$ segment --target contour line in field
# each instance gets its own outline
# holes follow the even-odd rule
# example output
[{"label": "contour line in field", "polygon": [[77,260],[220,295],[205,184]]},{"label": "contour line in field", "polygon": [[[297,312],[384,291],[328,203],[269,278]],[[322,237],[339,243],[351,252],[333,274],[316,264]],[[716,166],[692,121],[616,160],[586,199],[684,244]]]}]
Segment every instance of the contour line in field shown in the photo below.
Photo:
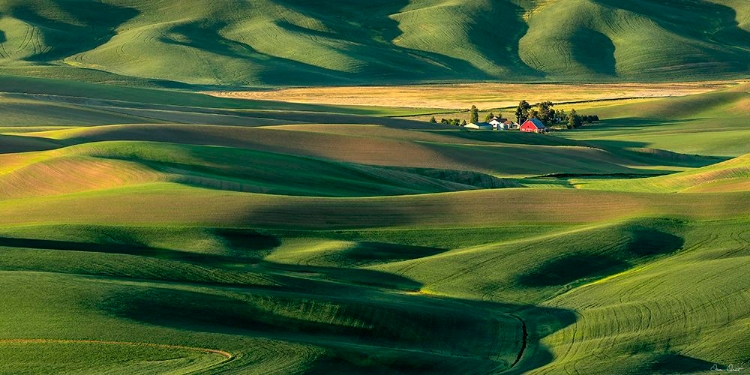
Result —
[{"label": "contour line in field", "polygon": [[207,354],[213,354],[220,355],[226,359],[216,364],[206,367],[200,371],[214,367],[221,366],[235,359],[236,356],[228,352],[216,349],[193,347],[177,345],[137,342],[104,341],[100,340],[81,340],[59,339],[0,339],[0,344],[76,344],[89,344],[112,345],[143,346],[170,349],[176,349],[200,352]]}]

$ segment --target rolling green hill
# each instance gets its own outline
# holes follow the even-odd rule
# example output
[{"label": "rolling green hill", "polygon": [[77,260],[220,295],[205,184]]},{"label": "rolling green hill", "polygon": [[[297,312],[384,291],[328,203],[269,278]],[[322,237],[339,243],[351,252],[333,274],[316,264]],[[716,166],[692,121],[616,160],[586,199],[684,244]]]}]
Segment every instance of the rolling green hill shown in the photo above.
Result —
[{"label": "rolling green hill", "polygon": [[[1,77],[0,152],[0,373],[132,373],[479,374],[584,374],[709,373],[714,364],[724,369],[749,363],[747,343],[750,257],[750,162],[747,83],[688,97],[644,100],[595,107],[605,120],[576,130],[545,135],[516,132],[487,132],[392,117],[424,110],[332,106],[222,99],[184,92],[33,78]],[[538,3],[529,20],[565,2]],[[179,5],[171,2],[129,2],[133,6]],[[307,12],[305,4],[285,2],[285,6]],[[208,12],[197,6],[184,12]],[[432,12],[445,12],[435,1]]]},{"label": "rolling green hill", "polygon": [[323,2],[302,0],[214,1],[142,0],[1,0],[0,5],[0,72],[11,74],[177,87],[183,84],[201,85],[262,86],[323,85],[488,80],[562,80],[566,81],[679,80],[742,76],[748,74],[750,61],[750,4],[740,0],[634,0],[625,2],[610,0],[430,0],[426,1],[378,0],[363,4],[340,0]]},{"label": "rolling green hill", "polygon": [[219,98],[197,92],[292,86],[372,85],[485,81],[566,82],[633,82],[746,79],[750,70],[750,3],[746,0],[189,0],[0,0],[0,374],[248,373],[253,374],[699,374],[732,367],[750,367],[750,320],[750,84],[743,80],[697,95],[558,104],[555,108],[595,111],[604,120],[575,130],[544,135],[515,132],[485,132],[416,120],[452,110],[311,104]]},{"label": "rolling green hill", "polygon": [[634,149],[651,148],[676,152],[691,155],[710,155],[731,158],[750,153],[750,144],[744,141],[750,134],[750,124],[747,118],[750,105],[750,84],[744,83],[735,87],[701,95],[660,99],[637,103],[611,106],[597,111],[607,120],[596,126],[589,127],[579,132],[564,133],[563,137],[581,141],[584,140],[602,147],[613,145],[619,148]]}]

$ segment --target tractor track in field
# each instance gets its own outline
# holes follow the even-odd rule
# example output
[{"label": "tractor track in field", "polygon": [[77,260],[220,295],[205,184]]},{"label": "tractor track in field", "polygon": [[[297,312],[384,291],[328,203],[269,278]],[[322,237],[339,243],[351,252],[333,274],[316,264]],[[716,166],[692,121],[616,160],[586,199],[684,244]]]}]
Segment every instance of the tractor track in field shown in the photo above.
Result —
[{"label": "tractor track in field", "polygon": [[48,339],[0,339],[0,345],[5,344],[86,344],[109,345],[135,346],[150,347],[166,349],[172,349],[185,350],[207,354],[219,355],[225,358],[220,362],[202,369],[191,372],[192,373],[202,372],[210,369],[214,369],[221,367],[238,358],[237,356],[226,351],[216,349],[193,347],[177,345],[163,344],[140,342],[131,342],[96,340]]},{"label": "tractor track in field", "polygon": [[522,328],[522,344],[518,354],[515,360],[508,369],[514,368],[521,360],[525,351],[527,347],[528,341],[528,331],[526,323],[521,317],[515,314],[507,314],[517,319],[517,320],[521,322]]}]

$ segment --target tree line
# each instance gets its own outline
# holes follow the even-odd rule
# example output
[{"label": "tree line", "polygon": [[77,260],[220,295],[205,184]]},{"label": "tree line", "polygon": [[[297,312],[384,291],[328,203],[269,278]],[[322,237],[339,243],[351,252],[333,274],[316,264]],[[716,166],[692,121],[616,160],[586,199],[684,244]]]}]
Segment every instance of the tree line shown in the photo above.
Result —
[{"label": "tree line", "polygon": [[598,115],[580,115],[574,108],[569,114],[562,110],[557,111],[552,108],[555,104],[550,101],[541,102],[533,106],[525,100],[522,100],[516,108],[515,115],[518,123],[521,124],[527,120],[535,118],[541,121],[547,127],[551,127],[555,125],[561,125],[569,129],[581,127],[585,123],[592,123],[600,120]]},{"label": "tree line", "polygon": [[[533,106],[525,100],[522,100],[517,107],[515,112],[516,122],[521,125],[527,120],[536,118],[542,122],[546,127],[559,126],[569,129],[578,128],[584,125],[584,123],[592,123],[600,120],[598,115],[581,115],[574,108],[569,114],[563,110],[556,110],[552,107],[556,105],[550,101],[541,102]],[[458,126],[464,126],[468,121],[457,118],[441,118],[440,123]],[[474,104],[470,110],[470,123],[478,123],[479,119],[479,110]],[[498,112],[496,116],[492,111],[485,116],[485,123],[496,117],[500,118],[502,114]],[[436,119],[433,115],[429,122],[437,123]]]},{"label": "tree line", "polygon": [[[441,118],[440,122],[441,124],[445,124],[457,126],[464,126],[467,124],[466,119],[462,120],[458,118],[451,118],[447,119],[445,118]],[[429,122],[432,123],[437,123],[437,119],[433,116],[430,120]]]}]

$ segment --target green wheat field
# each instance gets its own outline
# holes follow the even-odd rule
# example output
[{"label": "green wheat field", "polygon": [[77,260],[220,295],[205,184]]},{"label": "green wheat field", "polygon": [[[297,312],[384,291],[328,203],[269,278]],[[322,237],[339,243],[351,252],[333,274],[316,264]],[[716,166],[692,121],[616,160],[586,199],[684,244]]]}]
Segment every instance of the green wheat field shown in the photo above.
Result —
[{"label": "green wheat field", "polygon": [[[745,0],[328,0],[0,0],[0,374],[711,374],[720,370],[750,373],[750,4]],[[600,116],[601,120],[574,129],[534,135],[513,131],[479,131],[427,121],[432,117],[469,119],[468,108],[402,106],[397,94],[368,106],[214,97],[204,92],[301,88],[418,85],[427,94],[457,85],[522,84],[525,89],[501,94],[519,101],[557,84],[550,96],[563,98],[583,83],[607,84],[616,95],[622,82],[660,88],[674,82],[712,83],[703,93],[559,103],[553,108]],[[514,108],[480,108],[482,117],[491,111],[515,120]]]}]

